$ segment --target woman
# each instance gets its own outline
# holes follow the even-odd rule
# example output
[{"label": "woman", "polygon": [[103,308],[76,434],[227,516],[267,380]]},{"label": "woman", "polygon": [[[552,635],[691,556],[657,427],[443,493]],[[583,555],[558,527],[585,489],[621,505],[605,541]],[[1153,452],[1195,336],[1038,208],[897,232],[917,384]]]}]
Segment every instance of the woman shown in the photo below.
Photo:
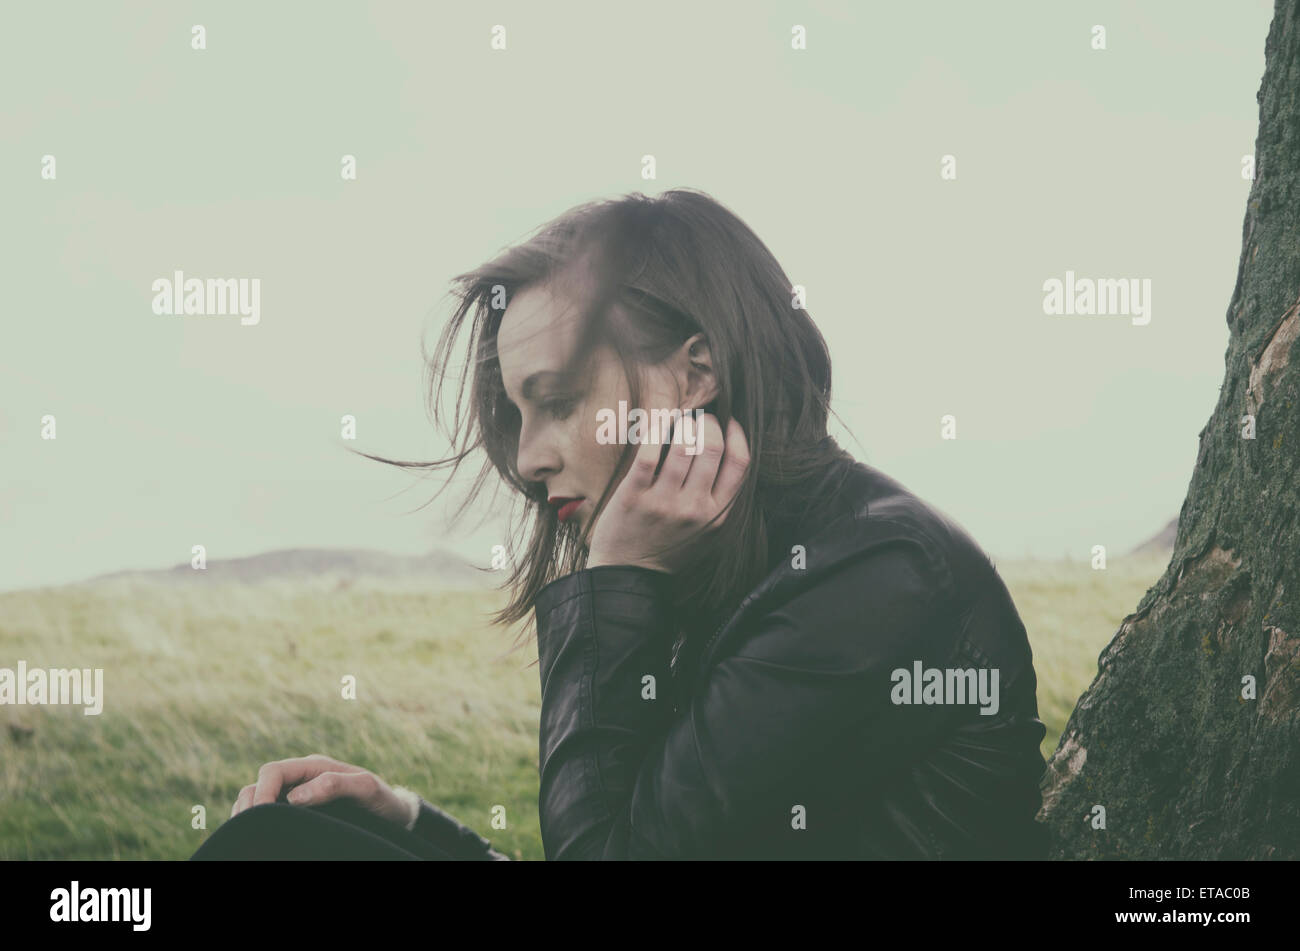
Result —
[{"label": "woman", "polygon": [[[878,470],[852,459],[827,434],[832,372],[825,343],[773,255],[742,221],[704,193],[679,188],[652,199],[637,195],[578,206],[487,264],[456,279],[460,302],[432,360],[442,387],[452,344],[473,309],[469,417],[456,402],[452,457],[432,463],[386,462],[406,467],[455,467],[480,446],[487,456],[475,490],[495,472],[525,501],[533,534],[507,581],[512,600],[493,620],[506,624],[534,614],[542,690],[539,749],[541,831],[547,859],[700,858],[1034,858],[1045,854],[1037,814],[1043,762],[1032,654],[1014,604],[988,558],[960,527]],[[344,857],[503,858],[480,836],[428,802],[353,765],[310,756],[267,764],[196,858],[248,856],[248,842],[262,843],[262,857]],[[635,425],[635,410],[680,412],[670,432]]]}]

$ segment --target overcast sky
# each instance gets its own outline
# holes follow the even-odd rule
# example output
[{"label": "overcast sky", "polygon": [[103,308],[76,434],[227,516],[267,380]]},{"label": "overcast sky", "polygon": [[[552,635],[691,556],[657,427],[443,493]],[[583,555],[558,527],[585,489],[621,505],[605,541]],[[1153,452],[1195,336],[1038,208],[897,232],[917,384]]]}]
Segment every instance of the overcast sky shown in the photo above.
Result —
[{"label": "overcast sky", "polygon": [[[450,280],[580,201],[689,185],[707,191],[745,219],[808,294],[807,308],[831,345],[840,443],[958,520],[995,558],[1087,556],[1095,543],[1119,555],[1177,516],[1221,381],[1248,182],[1241,159],[1254,151],[1269,2],[1024,3],[680,2],[582,3],[6,5],[0,30],[0,273],[6,298],[0,342],[0,589],[66,582],[107,571],[184,563],[197,543],[214,559],[295,546],[368,547],[415,554],[438,544],[486,565],[501,526],[447,533],[441,504],[416,511],[435,485],[345,452],[344,445],[401,458],[434,458],[446,448],[426,420],[419,340],[436,341]],[[259,278],[260,320],[154,314],[152,282],[179,269],[188,276]],[[1044,314],[1044,281],[1075,276],[1150,280],[1150,320]],[[357,417],[357,441],[339,439],[343,414]],[[344,154],[356,155],[356,181],[340,177]],[[956,416],[957,439],[941,439],[943,415]],[[656,156],[657,179],[641,179],[644,154]],[[791,49],[793,26],[806,27],[807,49]],[[56,417],[57,440],[40,438],[45,415]],[[956,157],[956,179],[940,176],[943,155]],[[495,25],[505,26],[506,50],[490,48]],[[54,155],[56,178],[42,178],[43,156]],[[206,49],[192,48],[193,25],[202,24]],[[1095,25],[1105,26],[1105,49],[1093,49]]]}]

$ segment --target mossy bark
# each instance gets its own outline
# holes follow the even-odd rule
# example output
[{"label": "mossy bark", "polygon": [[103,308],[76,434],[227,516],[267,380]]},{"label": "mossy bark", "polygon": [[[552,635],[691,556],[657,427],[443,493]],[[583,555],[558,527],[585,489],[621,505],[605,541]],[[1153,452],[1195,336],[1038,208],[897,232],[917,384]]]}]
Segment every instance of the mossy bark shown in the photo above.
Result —
[{"label": "mossy bark", "polygon": [[1295,518],[1300,498],[1300,355],[1295,344],[1300,326],[1300,0],[1278,0],[1266,42],[1253,184],[1247,204],[1237,278],[1226,316],[1229,332],[1224,383],[1214,413],[1200,434],[1200,449],[1180,516],[1172,561],[1099,657],[1099,673],[1072,713],[1044,778],[1042,820],[1049,825],[1055,858],[1300,859],[1300,527]]}]

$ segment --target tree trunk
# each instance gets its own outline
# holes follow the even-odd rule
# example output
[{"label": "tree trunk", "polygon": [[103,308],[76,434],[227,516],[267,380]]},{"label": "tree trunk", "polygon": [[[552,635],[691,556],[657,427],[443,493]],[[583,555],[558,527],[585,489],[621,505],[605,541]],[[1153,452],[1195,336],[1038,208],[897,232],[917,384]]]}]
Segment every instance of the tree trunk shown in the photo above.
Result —
[{"label": "tree trunk", "polygon": [[1300,313],[1300,0],[1278,0],[1266,43],[1253,183],[1246,209],[1238,274],[1227,313],[1229,340],[1219,402],[1203,431],[1169,566],[1099,657],[1097,677],[1079,701],[1050,760],[1039,818],[1050,826],[1055,858],[1297,859],[1300,855],[1300,535],[1295,515],[1300,493],[1300,355],[1294,354]]}]

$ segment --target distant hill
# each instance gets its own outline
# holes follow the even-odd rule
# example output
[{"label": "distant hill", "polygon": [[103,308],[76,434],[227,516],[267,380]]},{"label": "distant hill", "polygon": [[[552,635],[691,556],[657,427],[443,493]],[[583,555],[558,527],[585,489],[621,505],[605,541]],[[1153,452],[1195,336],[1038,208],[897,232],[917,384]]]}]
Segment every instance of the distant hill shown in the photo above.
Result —
[{"label": "distant hill", "polygon": [[435,551],[421,556],[410,556],[363,549],[309,549],[276,550],[245,557],[226,559],[209,559],[204,570],[194,570],[188,562],[164,569],[119,571],[95,576],[87,582],[132,579],[183,583],[205,578],[251,583],[269,580],[321,578],[326,577],[339,580],[367,578],[424,581],[441,588],[492,588],[504,581],[503,572],[476,568],[461,558],[443,551]]},{"label": "distant hill", "polygon": [[1172,553],[1176,537],[1178,520],[1176,516],[1162,529],[1156,534],[1131,550],[1129,554],[1134,555],[1140,555]]}]

